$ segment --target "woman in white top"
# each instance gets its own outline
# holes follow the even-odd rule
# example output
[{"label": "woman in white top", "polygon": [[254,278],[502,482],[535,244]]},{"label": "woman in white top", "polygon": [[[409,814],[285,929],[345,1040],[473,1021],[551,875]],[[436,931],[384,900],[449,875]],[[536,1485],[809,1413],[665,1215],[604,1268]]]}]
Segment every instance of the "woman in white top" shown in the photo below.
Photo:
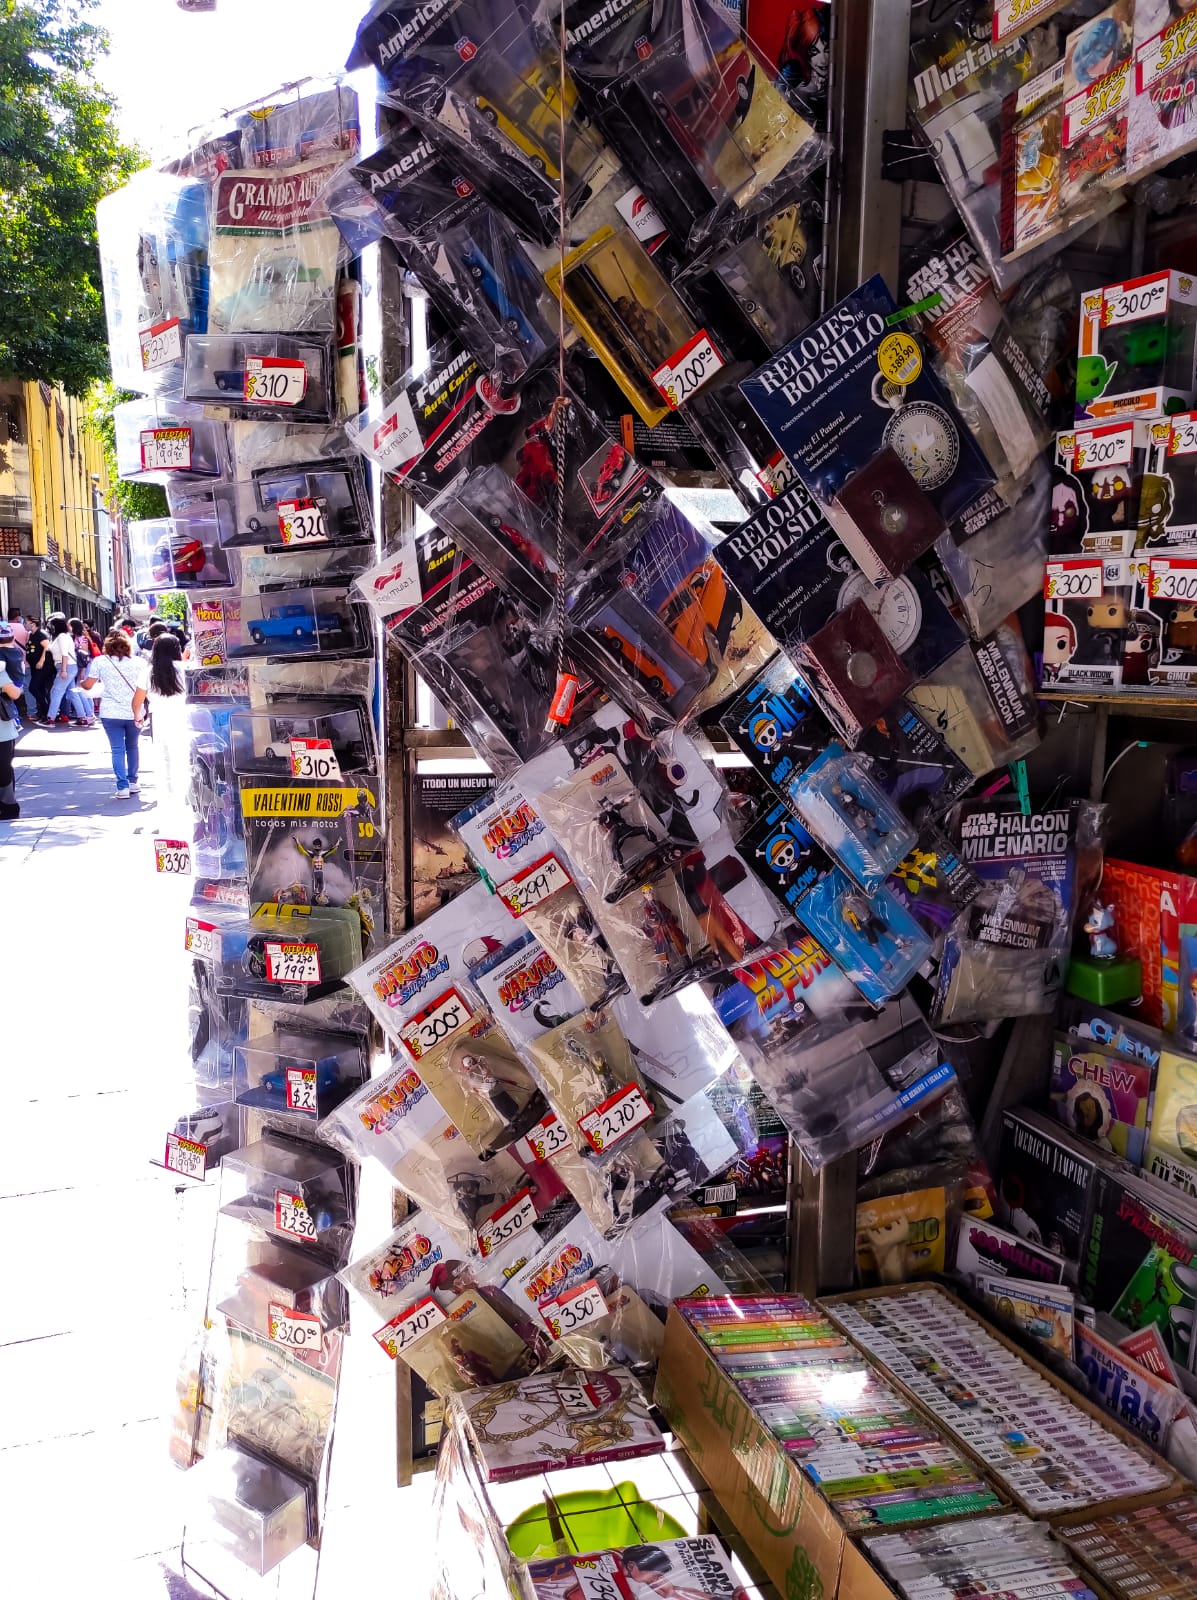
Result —
[{"label": "woman in white top", "polygon": [[69,715],[78,725],[92,726],[92,707],[76,688],[77,668],[75,638],[66,619],[59,616],[50,623],[51,642],[50,651],[55,673],[46,722],[53,724],[59,716],[65,700]]},{"label": "woman in white top", "polygon": [[152,718],[152,732],[157,765],[159,810],[186,811],[189,776],[187,709],[181,643],[173,633],[167,632],[156,637],[151,650],[146,689],[147,700]]},{"label": "woman in white top", "polygon": [[109,741],[116,784],[116,798],[122,799],[139,792],[139,737],[146,694],[146,664],[133,659],[129,639],[116,628],[105,638],[103,654],[92,660],[90,674],[81,687],[88,692],[98,683],[102,691],[101,722]]}]

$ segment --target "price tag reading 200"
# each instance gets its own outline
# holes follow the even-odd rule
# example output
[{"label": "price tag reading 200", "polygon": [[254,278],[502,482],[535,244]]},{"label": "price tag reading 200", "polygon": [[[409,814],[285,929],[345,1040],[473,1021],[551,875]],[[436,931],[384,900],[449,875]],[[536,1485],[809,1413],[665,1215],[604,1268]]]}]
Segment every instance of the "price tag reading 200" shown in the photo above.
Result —
[{"label": "price tag reading 200", "polygon": [[629,1085],[578,1120],[578,1127],[594,1150],[600,1153],[625,1137],[653,1116],[654,1110],[637,1085]]},{"label": "price tag reading 200", "polygon": [[471,1008],[454,987],[432,1001],[429,1006],[412,1018],[402,1031],[401,1037],[412,1058],[418,1061],[426,1053],[443,1042],[469,1023],[473,1015]]},{"label": "price tag reading 200", "polygon": [[652,380],[671,409],[677,409],[725,364],[706,331],[702,330],[678,350],[652,374]]},{"label": "price tag reading 200", "polygon": [[302,360],[274,357],[247,357],[246,362],[243,392],[243,398],[246,402],[277,406],[294,406],[302,401],[306,392],[306,367]]},{"label": "price tag reading 200", "polygon": [[609,1314],[603,1294],[593,1279],[542,1307],[541,1314],[554,1340],[559,1340],[579,1330],[589,1323]]}]

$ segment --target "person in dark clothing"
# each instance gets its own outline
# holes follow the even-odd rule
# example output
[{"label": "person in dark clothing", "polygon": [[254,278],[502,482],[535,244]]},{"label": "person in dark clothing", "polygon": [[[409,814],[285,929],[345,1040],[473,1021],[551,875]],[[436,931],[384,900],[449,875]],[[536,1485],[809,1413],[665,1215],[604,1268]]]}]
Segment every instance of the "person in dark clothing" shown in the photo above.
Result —
[{"label": "person in dark clothing", "polygon": [[29,675],[27,694],[33,703],[33,710],[38,720],[43,722],[48,718],[49,704],[54,682],[55,665],[49,652],[50,636],[48,630],[40,624],[35,624],[29,631],[26,649],[26,659]]}]

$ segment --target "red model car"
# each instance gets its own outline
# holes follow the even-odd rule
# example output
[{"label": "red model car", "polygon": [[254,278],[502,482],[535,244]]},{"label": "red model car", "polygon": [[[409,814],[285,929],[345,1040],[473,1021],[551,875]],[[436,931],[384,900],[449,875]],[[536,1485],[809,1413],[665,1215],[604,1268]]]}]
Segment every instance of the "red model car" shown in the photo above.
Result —
[{"label": "red model car", "polygon": [[199,576],[207,563],[206,551],[201,540],[187,533],[176,533],[159,540],[151,554],[151,568],[155,582],[172,582],[184,577]]}]

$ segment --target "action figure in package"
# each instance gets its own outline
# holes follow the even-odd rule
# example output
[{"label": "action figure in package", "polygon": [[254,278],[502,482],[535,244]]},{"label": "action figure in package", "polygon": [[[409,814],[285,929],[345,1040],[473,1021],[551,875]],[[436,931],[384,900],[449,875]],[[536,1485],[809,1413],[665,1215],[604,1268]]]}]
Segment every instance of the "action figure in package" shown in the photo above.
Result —
[{"label": "action figure in package", "polygon": [[683,844],[665,833],[657,817],[637,791],[628,772],[613,756],[595,761],[541,795],[539,805],[556,832],[609,904],[621,899],[638,883],[648,882],[678,860],[684,852]]},{"label": "action figure in package", "polygon": [[1077,422],[1106,421],[1125,416],[1149,417],[1187,410],[1193,401],[1197,355],[1197,286],[1190,275],[1164,270],[1081,295],[1077,372],[1076,413]]},{"label": "action figure in package", "polygon": [[525,1043],[583,1011],[586,1005],[569,978],[526,924],[522,930],[514,928],[512,941],[473,970],[473,982],[508,1036],[518,1043]]},{"label": "action figure in package", "polygon": [[875,890],[915,844],[916,834],[871,775],[868,763],[858,755],[850,756],[834,742],[788,784],[787,793],[808,827],[844,869],[868,892]]},{"label": "action figure in package", "polygon": [[[1049,554],[1131,555],[1138,541],[1143,482],[1148,462],[1153,425],[1145,421],[1128,419],[1073,430],[1057,435],[1052,478],[1052,501],[1049,543]],[[1159,520],[1159,511],[1150,511],[1147,520]]]},{"label": "action figure in package", "polygon": [[599,1008],[627,990],[627,982],[593,914],[577,889],[571,886],[550,898],[526,914],[527,925],[548,952],[588,1008]]},{"label": "action figure in package", "polygon": [[418,1056],[420,1076],[472,1149],[485,1159],[521,1138],[539,1121],[547,1109],[543,1098],[499,1027],[486,1013],[479,1012],[452,1038]]},{"label": "action figure in package", "polygon": [[931,951],[931,941],[894,895],[884,887],[871,896],[835,868],[806,895],[799,908],[800,920],[812,931],[864,996],[877,1006],[900,991],[923,964]]}]

